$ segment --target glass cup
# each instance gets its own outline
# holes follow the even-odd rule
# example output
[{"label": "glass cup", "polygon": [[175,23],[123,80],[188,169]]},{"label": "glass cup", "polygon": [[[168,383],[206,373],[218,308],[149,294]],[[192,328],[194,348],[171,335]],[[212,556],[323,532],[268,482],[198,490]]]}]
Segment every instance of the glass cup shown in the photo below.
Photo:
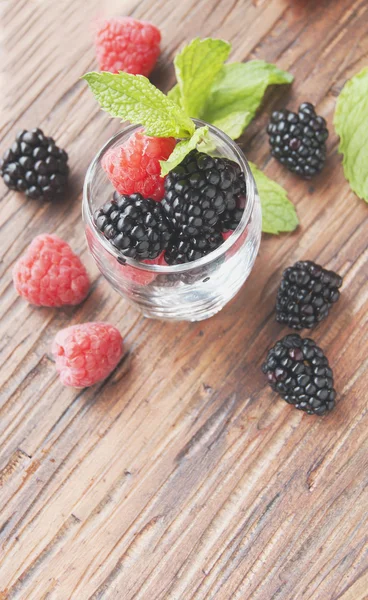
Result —
[{"label": "glass cup", "polygon": [[102,158],[109,149],[125,143],[131,135],[141,128],[134,125],[125,128],[106,143],[91,162],[85,178],[83,200],[83,215],[88,245],[99,269],[115,290],[142,312],[144,316],[157,319],[197,321],[209,318],[222,309],[229,300],[235,296],[249,275],[256,259],[261,239],[261,211],[259,198],[255,182],[248,164],[240,148],[225,134],[217,128],[195,119],[196,127],[208,125],[211,142],[211,154],[228,158],[239,164],[245,177],[247,193],[243,216],[237,228],[224,242],[221,246],[203,258],[189,263],[171,266],[141,263],[133,259],[124,257],[100,232],[94,224],[93,214],[99,207],[112,197],[113,188],[101,165]]}]

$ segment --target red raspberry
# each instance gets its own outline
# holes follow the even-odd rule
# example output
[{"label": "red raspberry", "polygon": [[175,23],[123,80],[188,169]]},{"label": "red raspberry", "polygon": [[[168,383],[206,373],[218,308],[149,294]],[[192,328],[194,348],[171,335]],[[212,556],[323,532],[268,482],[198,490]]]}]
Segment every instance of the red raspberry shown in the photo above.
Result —
[{"label": "red raspberry", "polygon": [[121,18],[113,18],[106,20],[99,24],[95,39],[96,52],[100,70],[115,73],[122,71],[133,74],[140,74],[148,77],[155,65],[160,52],[160,45],[161,35],[159,30],[153,25],[143,21],[139,21],[129,17],[123,17]]},{"label": "red raspberry", "polygon": [[161,169],[159,160],[167,160],[175,146],[176,142],[174,138],[158,138],[146,136],[139,131],[132,135],[125,144],[111,149],[106,153],[102,160],[102,166],[116,190],[121,194],[128,195],[139,192],[143,197],[161,201],[164,195],[164,179],[160,175]]},{"label": "red raspberry", "polygon": [[31,243],[23,256],[18,260],[13,269],[13,281],[17,292],[26,299],[29,303],[40,306],[56,307],[64,305],[77,305],[85,298],[89,290],[90,282],[85,268],[77,255],[75,255],[67,243],[55,235],[42,234],[36,237]]},{"label": "red raspberry", "polygon": [[[156,277],[156,273],[148,271],[141,270],[137,268],[129,266],[128,264],[124,265],[120,264],[115,261],[118,266],[118,268],[122,275],[133,282],[141,285],[146,286],[153,282]],[[164,258],[164,251],[156,259],[150,260],[148,259],[141,262],[150,265],[166,265]]]},{"label": "red raspberry", "polygon": [[56,364],[56,368],[60,375],[60,380],[64,385],[81,388],[91,386],[107,377],[116,367],[123,353],[123,342],[120,332],[110,324],[102,322],[91,322],[80,325],[70,326],[58,332],[53,342],[52,351]]},{"label": "red raspberry", "polygon": [[[229,237],[231,237],[235,230],[228,230],[230,231],[222,232],[222,236],[225,242]],[[244,242],[246,239],[248,235],[248,226],[247,226],[244,231],[244,232],[240,237],[241,242]]]},{"label": "red raspberry", "polygon": [[155,260],[157,261],[156,264],[162,266],[169,267],[169,266],[165,259],[165,254],[164,252]]}]

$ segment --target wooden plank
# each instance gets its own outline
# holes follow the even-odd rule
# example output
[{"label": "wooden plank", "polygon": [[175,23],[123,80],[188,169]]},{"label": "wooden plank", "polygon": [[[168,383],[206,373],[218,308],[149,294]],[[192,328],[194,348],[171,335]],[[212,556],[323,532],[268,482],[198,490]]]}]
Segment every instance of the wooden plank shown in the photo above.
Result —
[{"label": "wooden plank", "polygon": [[[1,149],[8,147],[18,129],[39,125],[68,149],[72,171],[71,194],[64,203],[41,205],[10,192],[1,184],[0,379],[2,386],[0,408],[0,599],[120,599],[362,600],[368,598],[367,489],[367,304],[367,208],[349,189],[342,172],[332,121],[336,98],[346,79],[366,64],[368,8],[366,1],[238,0],[230,2],[157,0],[33,2],[6,0],[1,3],[2,42]],[[171,61],[181,44],[197,35],[223,37],[233,43],[232,60],[264,58],[295,74],[294,86],[267,94],[262,111],[239,142],[247,155],[287,189],[298,210],[301,226],[292,236],[264,237],[254,271],[240,293],[220,314],[206,322],[170,324],[145,320],[111,289],[99,274],[86,249],[81,221],[81,195],[84,173],[93,154],[120,126],[100,112],[80,76],[95,65],[89,24],[100,15],[120,12],[153,21],[163,31],[162,55],[152,80],[166,91],[175,81]],[[324,419],[307,418],[273,397],[259,369],[267,347],[287,331],[274,322],[275,294],[283,267],[302,257],[316,260],[344,275],[343,295],[330,316],[312,335],[326,351],[334,370],[339,398],[336,410]],[[94,284],[83,306],[63,310],[33,309],[16,296],[11,281],[11,267],[34,236],[47,230],[67,239],[86,263]],[[103,384],[84,391],[61,388],[55,373],[49,347],[56,332],[66,325],[97,319],[110,321],[120,329],[126,341],[126,353],[116,372]],[[268,113],[275,107],[294,106],[304,100],[312,100],[330,124],[329,155],[325,173],[312,183],[298,181],[270,158],[265,131]]]}]

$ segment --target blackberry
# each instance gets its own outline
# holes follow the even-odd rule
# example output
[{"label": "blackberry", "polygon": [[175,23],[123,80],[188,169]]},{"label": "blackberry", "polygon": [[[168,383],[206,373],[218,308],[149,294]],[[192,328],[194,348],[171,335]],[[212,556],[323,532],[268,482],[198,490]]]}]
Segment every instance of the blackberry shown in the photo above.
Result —
[{"label": "blackberry", "polygon": [[67,153],[56,145],[53,138],[45,136],[41,129],[36,128],[29,131],[23,130],[18,133],[15,142],[5,153],[0,163],[0,174],[3,178],[5,185],[10,189],[17,190],[25,193],[28,198],[50,200],[54,197],[63,194],[66,188],[69,169],[67,164],[68,158]]},{"label": "blackberry", "polygon": [[276,318],[278,322],[286,324],[294,329],[311,328],[321,321],[326,318],[333,303],[338,301],[340,294],[339,289],[342,284],[342,278],[333,271],[329,271],[310,261],[299,261],[284,271],[278,292],[276,306]]},{"label": "blackberry", "polygon": [[146,199],[137,193],[129,196],[120,195],[115,191],[112,201],[107,202],[95,212],[94,219],[97,227],[103,234],[123,255],[137,260],[156,259],[167,246],[171,236],[170,226],[163,211],[161,204],[151,199]]},{"label": "blackberry", "polygon": [[244,177],[238,164],[233,162],[228,159],[222,159],[225,164],[227,163],[229,168],[233,169],[236,173],[236,177],[232,185],[232,194],[227,196],[227,206],[225,210],[221,215],[219,222],[219,226],[222,232],[228,232],[236,229],[242,218],[246,201],[246,185]]},{"label": "blackberry", "polygon": [[173,223],[176,229],[187,237],[202,235],[206,232],[212,232],[219,228],[230,228],[235,229],[241,218],[246,198],[246,186],[244,177],[238,164],[228,159],[213,157],[194,150],[186,156],[182,162],[167,175],[165,182],[165,194],[162,203],[167,215]]},{"label": "blackberry", "polygon": [[326,141],[329,135],[324,118],[316,114],[314,106],[310,103],[306,102],[300,105],[298,113],[292,112],[286,109],[273,112],[267,130],[271,147],[271,154],[291,171],[304,178],[309,179],[320,172],[323,168],[326,157]]},{"label": "blackberry", "polygon": [[220,232],[204,232],[197,236],[186,237],[182,232],[173,236],[165,252],[165,259],[168,265],[181,264],[197,260],[208,254],[220,246],[223,242],[223,238]]},{"label": "blackberry", "polygon": [[312,339],[302,338],[297,334],[291,334],[278,341],[269,351],[265,362],[262,366],[262,370],[267,376],[270,386],[287,402],[294,405],[297,409],[305,411],[309,414],[322,415],[332,410],[335,405],[336,392],[333,387],[333,373],[323,352]]}]

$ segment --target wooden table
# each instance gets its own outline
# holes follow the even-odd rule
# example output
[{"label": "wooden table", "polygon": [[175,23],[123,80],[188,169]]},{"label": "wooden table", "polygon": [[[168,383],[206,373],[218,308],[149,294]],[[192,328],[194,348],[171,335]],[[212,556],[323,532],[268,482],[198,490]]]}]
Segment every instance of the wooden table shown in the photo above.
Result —
[{"label": "wooden table", "polygon": [[[367,287],[367,206],[352,193],[343,176],[332,121],[336,98],[346,80],[367,64],[367,0],[221,0],[140,0],[100,1],[3,0],[0,5],[2,30],[2,152],[9,146],[19,128],[40,126],[70,152],[73,191],[65,202],[44,205],[8,191],[1,181],[1,428],[0,598],[22,600],[151,599],[200,600],[362,600],[368,598]],[[172,59],[178,48],[196,35],[222,37],[233,43],[232,61],[260,58],[274,62],[296,75],[292,88],[275,89],[267,97],[263,109],[240,142],[247,155],[288,190],[302,224],[291,236],[264,236],[255,269],[240,293],[220,314],[206,322],[173,324],[146,320],[116,294],[98,272],[87,252],[81,219],[81,191],[87,165],[101,144],[120,127],[100,111],[80,75],[96,67],[90,34],[90,20],[103,13],[109,15],[119,12],[153,21],[163,31],[162,55],[153,81],[167,91],[174,82]],[[312,334],[327,353],[335,373],[338,402],[336,410],[324,419],[307,416],[275,398],[259,369],[267,347],[287,332],[274,319],[275,294],[282,270],[301,257],[315,260],[344,275],[343,294],[331,317]],[[11,267],[35,235],[52,231],[69,241],[88,266],[93,282],[90,295],[82,306],[63,310],[35,309],[16,296],[11,280]],[[126,354],[115,372],[105,383],[83,391],[61,387],[49,350],[54,336],[61,327],[91,320],[107,320],[117,326],[126,340]],[[270,158],[265,129],[268,114],[274,107],[293,106],[310,99],[327,119],[331,130],[328,163],[323,175],[311,183],[300,181]]]}]

